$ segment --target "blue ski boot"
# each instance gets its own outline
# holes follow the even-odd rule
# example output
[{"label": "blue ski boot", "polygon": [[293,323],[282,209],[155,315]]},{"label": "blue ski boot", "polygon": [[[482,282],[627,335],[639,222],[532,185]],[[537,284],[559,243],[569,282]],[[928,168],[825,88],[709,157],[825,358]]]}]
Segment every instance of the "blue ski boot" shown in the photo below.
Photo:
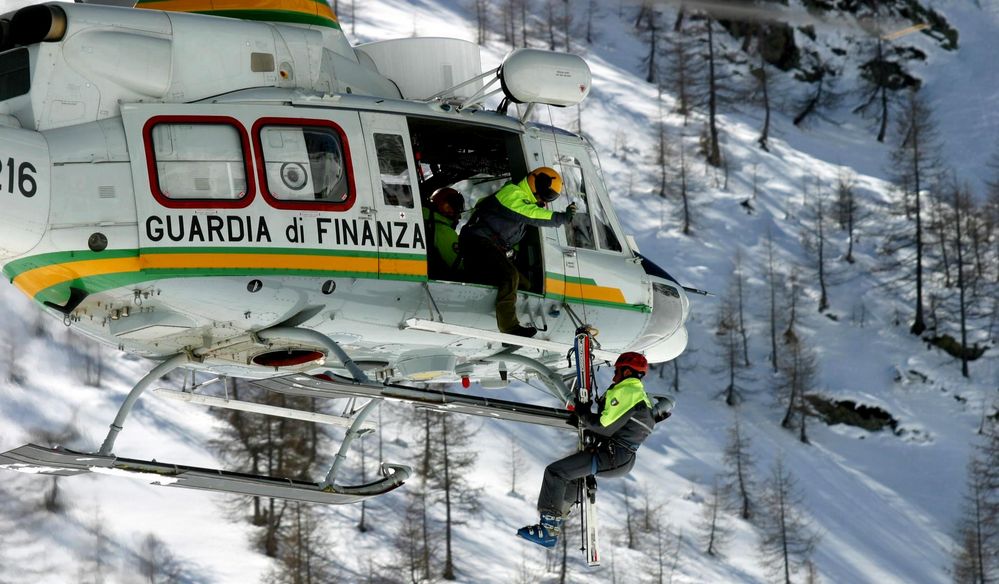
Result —
[{"label": "blue ski boot", "polygon": [[517,531],[517,535],[527,540],[547,548],[553,548],[557,543],[563,521],[562,517],[557,517],[552,515],[542,514],[540,520],[539,524],[528,526],[521,528]]}]

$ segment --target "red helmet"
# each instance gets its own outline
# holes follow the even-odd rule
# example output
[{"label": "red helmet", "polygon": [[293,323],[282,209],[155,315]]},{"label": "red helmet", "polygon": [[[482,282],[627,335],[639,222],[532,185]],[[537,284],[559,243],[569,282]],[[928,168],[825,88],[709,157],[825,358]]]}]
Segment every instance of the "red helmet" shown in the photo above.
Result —
[{"label": "red helmet", "polygon": [[649,369],[649,365],[646,357],[639,353],[635,352],[625,352],[619,356],[614,365],[615,369],[626,367],[630,368],[635,372],[643,375],[647,373]]},{"label": "red helmet", "polygon": [[462,194],[453,188],[448,187],[444,187],[436,190],[430,197],[430,205],[432,209],[451,220],[457,222],[461,214],[464,210],[464,198]]}]

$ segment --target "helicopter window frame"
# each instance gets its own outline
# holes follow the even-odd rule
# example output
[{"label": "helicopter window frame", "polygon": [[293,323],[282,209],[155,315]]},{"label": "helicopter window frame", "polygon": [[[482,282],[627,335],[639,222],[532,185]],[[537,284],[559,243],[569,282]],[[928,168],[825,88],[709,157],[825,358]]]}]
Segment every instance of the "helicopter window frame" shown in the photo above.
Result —
[{"label": "helicopter window frame", "polygon": [[[377,156],[377,162],[383,201],[385,205],[413,209],[415,205],[414,186],[411,182],[410,170],[412,165],[410,159],[407,155],[404,135],[398,132],[386,131],[375,129],[371,133]],[[393,182],[392,177],[397,177]]]},{"label": "helicopter window frame", "polygon": [[621,237],[601,196],[599,176],[592,167],[592,160],[570,152],[560,154],[556,164],[563,178],[563,187],[580,207],[571,222],[565,224],[563,228],[567,244],[574,248],[618,254],[626,253]]},{"label": "helicopter window frame", "polygon": [[[351,155],[347,135],[341,126],[329,120],[310,118],[266,117],[255,120],[251,130],[254,145],[256,165],[261,194],[271,207],[284,210],[298,210],[343,212],[353,207],[357,197]],[[269,191],[261,134],[263,129],[268,126],[277,126],[296,127],[304,129],[310,127],[332,130],[338,139],[343,156],[342,163],[347,190],[347,197],[342,201],[337,202],[318,200],[313,201],[279,198]]]},{"label": "helicopter window frame", "polygon": [[[182,209],[236,209],[248,207],[256,195],[255,177],[251,165],[252,156],[249,137],[245,127],[235,118],[228,116],[200,115],[162,115],[149,118],[145,123],[142,130],[150,190],[155,200],[164,207]],[[154,143],[152,134],[155,127],[163,124],[186,125],[222,125],[234,128],[239,136],[246,187],[242,196],[237,198],[178,198],[172,197],[161,190]]]}]

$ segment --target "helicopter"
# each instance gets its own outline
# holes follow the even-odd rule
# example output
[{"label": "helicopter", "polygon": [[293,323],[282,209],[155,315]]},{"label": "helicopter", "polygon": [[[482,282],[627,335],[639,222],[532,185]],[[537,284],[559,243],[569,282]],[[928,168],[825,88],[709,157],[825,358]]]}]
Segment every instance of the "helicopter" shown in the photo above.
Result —
[{"label": "helicopter", "polygon": [[[157,484],[332,504],[351,503],[395,489],[410,475],[406,465],[384,464],[381,478],[360,486],[335,482],[350,442],[372,428],[367,415],[384,399],[452,412],[565,428],[572,366],[565,361],[581,334],[594,341],[593,360],[610,361],[624,351],[639,351],[655,364],[683,353],[692,291],[642,254],[616,217],[595,148],[584,136],[529,120],[535,106],[568,107],[584,100],[593,80],[585,60],[575,55],[532,49],[515,49],[496,68],[482,71],[478,45],[455,38],[407,38],[351,45],[325,2],[289,3],[274,10],[250,10],[242,2],[141,1],[134,7],[56,2],[29,6],[0,17],[0,266],[5,277],[43,310],[78,332],[111,347],[160,362],[128,393],[99,451],[87,453],[30,444],[0,454],[2,468],[67,476],[91,472],[130,473]],[[345,437],[325,478],[313,482],[117,457],[114,444],[138,398],[175,368],[220,376],[189,390],[154,389],[163,398],[343,426]],[[444,186],[457,189],[473,204],[541,165],[557,169],[565,187],[553,210],[579,209],[569,225],[529,229],[515,257],[529,284],[518,292],[518,316],[540,332],[530,339],[495,331],[495,287],[429,273],[423,210],[431,193]],[[224,377],[243,377],[272,392],[347,401],[342,417],[267,406],[202,391]],[[440,390],[442,384],[499,389],[532,375],[545,387],[547,405]]]}]

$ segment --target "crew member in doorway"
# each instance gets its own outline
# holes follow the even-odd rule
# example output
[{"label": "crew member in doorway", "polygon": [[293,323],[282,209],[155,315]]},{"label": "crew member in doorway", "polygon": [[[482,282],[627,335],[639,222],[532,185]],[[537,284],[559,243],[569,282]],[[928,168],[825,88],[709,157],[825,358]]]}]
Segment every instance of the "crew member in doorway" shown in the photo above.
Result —
[{"label": "crew member in doorway", "polygon": [[637,449],[652,432],[655,424],[668,418],[674,402],[668,397],[659,398],[655,406],[644,390],[642,379],[648,371],[648,361],[642,354],[626,351],[616,361],[612,384],[596,402],[599,409],[595,414],[578,402],[569,422],[590,433],[594,439],[590,447],[550,464],[546,469],[538,500],[540,523],[518,529],[518,535],[534,543],[550,548],[556,545],[565,516],[575,501],[580,481],[588,476],[615,477],[627,475],[635,465]]},{"label": "crew member in doorway", "polygon": [[460,265],[458,234],[456,228],[465,207],[464,196],[458,191],[448,186],[436,190],[430,197],[428,206],[424,208],[424,215],[428,244],[428,273],[431,278],[445,280],[458,280],[458,272]]},{"label": "crew member in doorway", "polygon": [[497,286],[496,315],[499,332],[532,338],[538,330],[532,326],[522,326],[516,315],[516,294],[522,276],[512,260],[515,247],[524,236],[527,225],[541,226],[559,226],[569,222],[575,213],[575,205],[570,205],[565,212],[556,212],[544,207],[559,197],[562,187],[562,178],[553,168],[541,167],[534,170],[518,183],[509,182],[493,195],[480,200],[473,209],[471,218],[460,234],[460,247],[462,251],[464,270],[474,281]]}]

